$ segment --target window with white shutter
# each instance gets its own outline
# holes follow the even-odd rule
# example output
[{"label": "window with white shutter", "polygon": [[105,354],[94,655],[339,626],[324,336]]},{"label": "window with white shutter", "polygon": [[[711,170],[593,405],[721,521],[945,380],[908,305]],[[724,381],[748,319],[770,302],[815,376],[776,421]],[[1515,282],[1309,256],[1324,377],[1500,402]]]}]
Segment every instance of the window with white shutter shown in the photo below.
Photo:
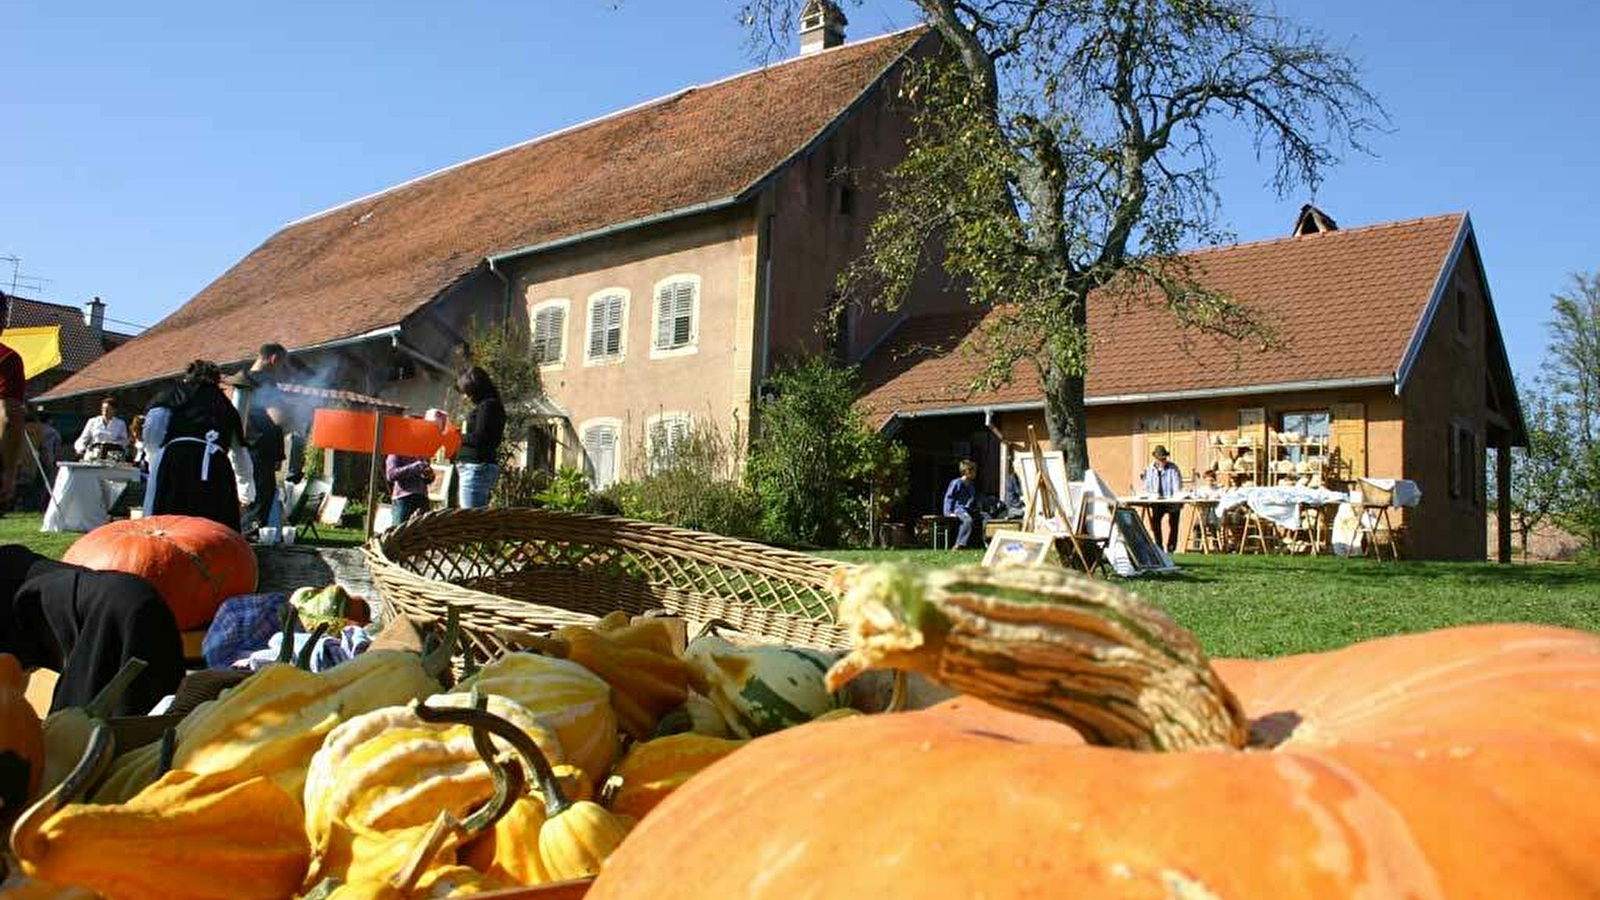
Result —
[{"label": "window with white shutter", "polygon": [[530,347],[533,360],[540,365],[555,365],[564,362],[564,333],[568,304],[567,300],[549,300],[536,305],[533,310],[530,340]]},{"label": "window with white shutter", "polygon": [[592,487],[598,490],[606,488],[616,480],[620,425],[612,420],[588,425],[582,431],[582,444],[585,456],[585,469]]},{"label": "window with white shutter", "polygon": [[674,355],[693,351],[698,335],[697,321],[700,278],[694,275],[675,275],[656,284],[653,323],[652,356]]},{"label": "window with white shutter", "polygon": [[624,351],[624,333],[628,295],[623,291],[607,291],[592,296],[588,302],[588,335],[585,363],[620,361]]},{"label": "window with white shutter", "polygon": [[675,454],[689,437],[692,429],[692,418],[687,414],[673,412],[651,417],[648,424],[647,436],[648,440],[647,449],[651,471],[658,471],[671,465]]}]

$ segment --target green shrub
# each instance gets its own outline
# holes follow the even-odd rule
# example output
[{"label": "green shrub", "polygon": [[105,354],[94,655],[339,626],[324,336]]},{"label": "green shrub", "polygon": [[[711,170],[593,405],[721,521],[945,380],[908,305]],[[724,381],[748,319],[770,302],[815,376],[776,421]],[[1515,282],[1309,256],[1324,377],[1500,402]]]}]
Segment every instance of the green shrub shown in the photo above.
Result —
[{"label": "green shrub", "polygon": [[570,467],[563,467],[552,477],[546,476],[546,487],[534,497],[534,505],[557,511],[578,512],[587,511],[589,507],[590,489],[587,477],[581,469]]},{"label": "green shrub", "polygon": [[905,493],[907,457],[906,449],[866,426],[854,404],[859,388],[855,368],[842,368],[823,358],[811,358],[778,370],[769,381],[777,396],[762,406],[747,468],[747,480],[758,499],[762,513],[762,534],[767,541],[786,545],[836,547],[848,541],[862,541],[868,534],[868,520],[881,518]]},{"label": "green shrub", "polygon": [[630,471],[642,473],[634,479],[612,485],[602,494],[626,516],[736,537],[759,538],[761,514],[756,496],[737,479],[739,437],[725,435],[713,422],[701,419],[687,435],[669,446],[662,441],[633,440],[630,447]]}]

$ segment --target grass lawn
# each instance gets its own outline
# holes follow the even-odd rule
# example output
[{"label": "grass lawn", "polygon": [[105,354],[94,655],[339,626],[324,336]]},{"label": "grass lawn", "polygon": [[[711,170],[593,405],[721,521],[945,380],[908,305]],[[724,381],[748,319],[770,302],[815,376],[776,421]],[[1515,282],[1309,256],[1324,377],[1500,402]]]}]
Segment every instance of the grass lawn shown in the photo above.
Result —
[{"label": "grass lawn", "polygon": [[[1130,580],[1119,583],[1157,604],[1198,635],[1210,655],[1261,657],[1328,649],[1379,636],[1470,623],[1514,621],[1542,623],[1600,631],[1600,567],[1563,565],[1499,565],[1487,563],[1379,562],[1362,559],[1180,554],[1181,575]],[[826,556],[852,562],[891,560],[929,566],[980,561],[980,551],[839,551]]]},{"label": "grass lawn", "polygon": [[[42,555],[58,559],[82,534],[74,532],[39,532],[42,519],[42,513],[9,513],[0,518],[0,544],[22,544]],[[318,524],[319,539],[300,542],[320,546],[357,546],[363,542],[362,530],[358,528],[334,528]]]}]

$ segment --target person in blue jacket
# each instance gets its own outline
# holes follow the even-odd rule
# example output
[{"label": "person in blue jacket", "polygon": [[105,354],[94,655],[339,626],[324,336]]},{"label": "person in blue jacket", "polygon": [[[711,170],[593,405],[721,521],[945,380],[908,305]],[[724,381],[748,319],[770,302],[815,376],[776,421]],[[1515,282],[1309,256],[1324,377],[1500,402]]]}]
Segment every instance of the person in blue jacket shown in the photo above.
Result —
[{"label": "person in blue jacket", "polygon": [[943,501],[943,515],[961,520],[952,550],[972,546],[971,542],[974,524],[978,524],[980,536],[985,517],[980,510],[975,482],[977,475],[977,465],[970,459],[962,459],[958,465],[959,475],[948,484]]}]

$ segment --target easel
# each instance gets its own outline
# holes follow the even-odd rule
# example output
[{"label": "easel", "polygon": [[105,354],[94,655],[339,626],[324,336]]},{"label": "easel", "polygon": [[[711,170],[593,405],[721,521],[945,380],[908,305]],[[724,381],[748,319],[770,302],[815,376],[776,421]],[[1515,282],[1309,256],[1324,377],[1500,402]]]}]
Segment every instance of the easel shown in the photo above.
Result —
[{"label": "easel", "polygon": [[[1036,469],[1034,483],[1025,508],[1022,531],[1049,533],[1054,537],[1058,556],[1069,565],[1091,574],[1096,570],[1104,571],[1107,566],[1102,542],[1090,535],[1079,535],[1079,528],[1088,518],[1087,504],[1090,498],[1086,495],[1080,499],[1076,519],[1068,514],[1062,501],[1056,494],[1033,427],[1030,423],[1027,428],[1028,436],[1028,450]],[[1066,524],[1065,536],[1041,524],[1057,517]],[[1085,544],[1097,547],[1097,552],[1092,557],[1086,549]]]}]

